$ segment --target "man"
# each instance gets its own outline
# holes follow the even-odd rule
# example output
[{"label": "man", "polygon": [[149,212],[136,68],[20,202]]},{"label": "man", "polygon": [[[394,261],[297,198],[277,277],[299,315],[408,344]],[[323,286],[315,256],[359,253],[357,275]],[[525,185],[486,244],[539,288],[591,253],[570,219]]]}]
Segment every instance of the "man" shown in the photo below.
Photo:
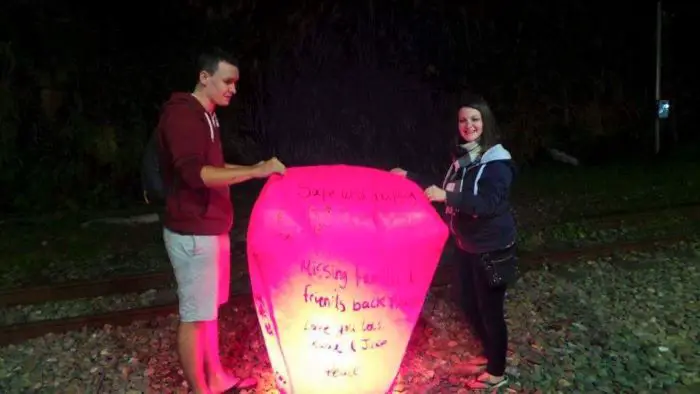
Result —
[{"label": "man", "polygon": [[228,301],[230,261],[230,232],[233,222],[233,211],[228,186],[254,178],[263,178],[275,173],[284,174],[285,166],[275,158],[250,166],[226,164],[224,160],[218,122],[215,112],[216,106],[227,106],[236,91],[239,72],[236,62],[226,53],[215,50],[202,54],[198,59],[198,80],[193,93],[173,93],[162,111],[157,131],[162,175],[167,192],[163,235],[166,248],[177,280],[179,304],[178,353],[185,376],[195,394],[219,393],[232,389],[252,388],[258,384],[255,379],[242,379],[229,375],[222,367],[219,356],[218,307]]}]

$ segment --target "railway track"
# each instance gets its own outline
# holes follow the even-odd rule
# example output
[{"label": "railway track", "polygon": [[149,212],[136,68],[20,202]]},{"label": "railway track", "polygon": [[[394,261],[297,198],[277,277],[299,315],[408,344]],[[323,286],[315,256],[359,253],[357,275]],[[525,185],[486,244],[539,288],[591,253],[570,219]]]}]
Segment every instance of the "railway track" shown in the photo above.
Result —
[{"label": "railway track", "polygon": [[562,216],[559,222],[564,222],[582,220],[592,220],[619,217],[629,217],[652,214],[665,211],[683,210],[700,208],[700,201],[687,201],[682,203],[652,205],[642,208],[627,208],[603,211],[598,213],[579,215],[573,215],[571,214]]},{"label": "railway track", "polygon": [[[653,251],[677,244],[681,242],[696,239],[696,234],[674,234],[666,237],[609,243],[600,245],[594,245],[581,248],[535,252],[519,252],[519,268],[521,272],[556,265],[581,259],[593,259],[631,251],[644,252]],[[456,274],[456,265],[451,264],[440,267],[433,280],[433,287],[443,286],[451,283]]]},{"label": "railway track", "polygon": [[0,307],[7,307],[17,305],[35,304],[52,301],[60,301],[72,299],[88,298],[123,293],[134,293],[148,290],[165,288],[173,283],[174,277],[173,272],[157,272],[152,274],[126,276],[90,281],[83,281],[30,287],[18,289],[9,289],[0,291]]},{"label": "railway track", "polygon": [[[555,219],[546,224],[548,225],[561,225],[569,222],[592,221],[601,221],[606,219],[623,218],[631,218],[637,216],[653,215],[657,213],[676,211],[690,210],[700,208],[700,201],[693,200],[674,203],[673,204],[665,203],[652,204],[642,207],[638,207],[611,209],[598,212],[578,213],[573,213],[569,211],[564,211]],[[516,207],[521,206],[529,206],[527,202],[521,201],[518,203],[514,203]]]},{"label": "railway track", "polygon": [[[54,334],[94,327],[101,327],[107,324],[114,326],[126,325],[139,320],[149,320],[155,317],[167,315],[178,312],[176,302],[169,302],[164,304],[92,315],[53,320],[48,320],[4,326],[0,326],[0,346],[16,343],[51,333]],[[661,238],[606,244],[576,249],[535,253],[521,253],[521,267],[523,271],[550,264],[554,264],[584,258],[593,259],[621,252],[638,251],[652,251],[697,238],[692,234],[677,235]],[[250,298],[250,290],[247,276],[239,279],[232,284],[231,301],[244,302]],[[454,277],[455,265],[447,265],[439,267],[431,286],[436,287],[444,286],[450,283]]]},{"label": "railway track", "polygon": [[529,231],[542,231],[549,227],[554,227],[563,226],[569,223],[574,223],[588,226],[592,226],[600,230],[640,224],[656,219],[660,216],[676,216],[688,219],[693,219],[700,220],[700,204],[696,203],[688,203],[670,207],[660,207],[634,212],[620,210],[620,211],[609,212],[604,215],[593,215],[576,218],[572,217],[566,221],[559,221],[551,224],[534,226],[526,229]]},{"label": "railway track", "polygon": [[[0,290],[0,308],[18,305],[38,304],[45,302],[104,296],[127,293],[136,293],[154,289],[162,289],[174,284],[174,277],[172,271],[108,278],[96,280],[64,283]],[[697,219],[700,223],[700,204],[683,204],[682,207],[650,210],[635,214],[627,212],[592,219],[582,224],[600,229],[605,229],[618,227],[624,225],[641,224],[663,214],[670,215],[676,215],[691,219]],[[569,252],[556,251],[538,252],[538,256],[542,256]],[[536,231],[544,229],[541,225],[527,230]],[[542,257],[532,257],[533,260],[541,261]]]}]

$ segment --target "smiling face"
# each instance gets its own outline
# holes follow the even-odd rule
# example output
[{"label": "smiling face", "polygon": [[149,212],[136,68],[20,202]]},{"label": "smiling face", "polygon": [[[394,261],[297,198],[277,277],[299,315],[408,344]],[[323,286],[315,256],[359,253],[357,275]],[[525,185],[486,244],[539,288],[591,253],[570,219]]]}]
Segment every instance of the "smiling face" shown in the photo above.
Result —
[{"label": "smiling face", "polygon": [[232,97],[237,92],[236,87],[239,77],[239,70],[236,66],[224,61],[220,61],[213,75],[206,71],[200,71],[199,82],[203,88],[203,92],[209,101],[213,103],[217,106],[228,106]]},{"label": "smiling face", "polygon": [[480,111],[470,107],[461,107],[458,113],[458,126],[460,135],[465,142],[473,142],[478,140],[481,136],[483,132],[483,122],[482,115]]}]

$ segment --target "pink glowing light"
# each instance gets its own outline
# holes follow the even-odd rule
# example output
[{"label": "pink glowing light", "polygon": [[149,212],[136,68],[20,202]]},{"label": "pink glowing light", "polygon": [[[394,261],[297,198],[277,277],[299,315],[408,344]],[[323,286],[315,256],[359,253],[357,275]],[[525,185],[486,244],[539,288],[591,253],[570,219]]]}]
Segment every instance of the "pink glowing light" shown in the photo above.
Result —
[{"label": "pink glowing light", "polygon": [[381,394],[389,391],[397,374],[448,235],[446,226],[417,185],[399,176],[371,168],[337,165],[290,168],[284,176],[276,176],[268,180],[253,208],[247,237],[250,275],[257,313],[279,390],[283,393]]}]

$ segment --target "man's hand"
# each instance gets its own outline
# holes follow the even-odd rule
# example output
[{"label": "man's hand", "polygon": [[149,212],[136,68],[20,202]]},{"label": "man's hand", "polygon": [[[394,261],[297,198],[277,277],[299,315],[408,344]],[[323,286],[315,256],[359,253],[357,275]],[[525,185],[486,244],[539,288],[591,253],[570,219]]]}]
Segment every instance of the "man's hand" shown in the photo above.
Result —
[{"label": "man's hand", "polygon": [[444,202],[446,199],[446,191],[434,185],[431,186],[425,189],[424,193],[428,199],[432,202]]},{"label": "man's hand", "polygon": [[400,175],[398,176],[406,177],[407,175],[407,171],[401,168],[397,168],[393,168],[393,169],[389,171],[393,174]]},{"label": "man's hand", "polygon": [[269,176],[275,173],[282,175],[285,173],[286,167],[275,157],[268,160],[259,162],[256,166],[256,178],[264,178]]}]

